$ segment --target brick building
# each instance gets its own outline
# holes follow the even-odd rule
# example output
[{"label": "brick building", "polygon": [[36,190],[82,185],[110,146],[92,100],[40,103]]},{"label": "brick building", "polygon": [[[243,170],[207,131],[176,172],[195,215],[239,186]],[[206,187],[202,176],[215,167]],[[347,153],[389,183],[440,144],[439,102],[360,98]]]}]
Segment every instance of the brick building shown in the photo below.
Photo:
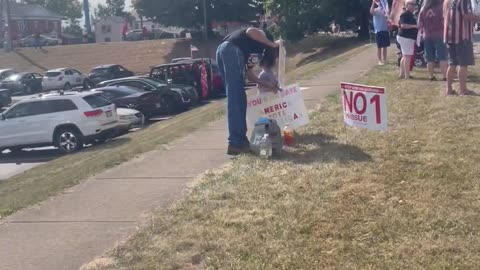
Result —
[{"label": "brick building", "polygon": [[[12,2],[10,3],[11,19],[10,23],[12,31],[12,39],[16,40],[29,35],[37,33],[42,34],[53,35],[59,37],[61,36],[62,24],[64,17],[39,5],[33,4],[27,4]],[[3,10],[3,14],[2,18],[6,19],[6,10]]]}]

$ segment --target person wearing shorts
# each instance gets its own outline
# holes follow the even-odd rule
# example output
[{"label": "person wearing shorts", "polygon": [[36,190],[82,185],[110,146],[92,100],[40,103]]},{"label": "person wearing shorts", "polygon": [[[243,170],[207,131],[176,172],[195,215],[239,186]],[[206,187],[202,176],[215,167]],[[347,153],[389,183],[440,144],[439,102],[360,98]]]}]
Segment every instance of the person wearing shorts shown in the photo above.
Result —
[{"label": "person wearing shorts", "polygon": [[443,40],[444,25],[443,8],[442,0],[427,0],[424,5],[419,14],[418,29],[424,33],[424,51],[427,64],[427,68],[430,80],[431,81],[436,81],[436,78],[434,74],[434,69],[436,60],[439,61],[441,73],[444,81],[447,81],[446,76],[448,65],[447,63],[448,53],[447,47]]},{"label": "person wearing shorts", "polygon": [[400,71],[399,78],[410,79],[410,67],[414,53],[414,49],[417,37],[417,23],[413,13],[417,5],[416,0],[407,0],[406,5],[406,10],[401,14],[399,24],[399,32],[397,36],[397,41],[400,45],[402,54],[402,58],[400,64]]},{"label": "person wearing shorts", "polygon": [[372,0],[372,4],[370,10],[370,12],[373,17],[373,21],[374,29],[376,37],[377,49],[377,54],[379,65],[384,65],[386,61],[387,55],[387,48],[391,45],[390,40],[390,34],[388,30],[388,18],[385,11],[378,5],[377,0]]},{"label": "person wearing shorts", "polygon": [[480,21],[480,16],[474,14],[471,1],[469,0],[445,0],[444,7],[445,13],[444,42],[448,44],[448,50],[450,55],[449,66],[447,72],[447,80],[446,95],[453,95],[457,93],[453,90],[453,81],[456,71],[460,84],[460,95],[473,95],[476,93],[467,89],[468,66],[473,66],[475,63],[473,48],[473,29],[475,22]]}]

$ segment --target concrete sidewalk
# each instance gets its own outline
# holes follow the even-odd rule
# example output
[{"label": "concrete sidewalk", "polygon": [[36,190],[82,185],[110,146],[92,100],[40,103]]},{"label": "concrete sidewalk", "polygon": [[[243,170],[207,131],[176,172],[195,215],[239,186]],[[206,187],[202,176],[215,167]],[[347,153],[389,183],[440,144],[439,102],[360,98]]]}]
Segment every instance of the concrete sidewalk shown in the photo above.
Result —
[{"label": "concrete sidewalk", "polygon": [[[225,119],[213,123],[169,145],[167,150],[153,151],[125,164],[94,177],[58,196],[33,207],[19,212],[3,220],[0,226],[0,270],[28,270],[32,269],[51,270],[75,269],[101,255],[117,243],[132,234],[154,208],[165,207],[181,197],[190,181],[207,170],[216,168],[229,161],[229,157],[225,155],[226,149],[226,128]],[[312,109],[327,95],[339,91],[339,82],[356,80],[377,63],[375,56],[375,48],[371,46],[339,66],[322,73],[313,80],[301,83],[302,87],[307,87],[304,93],[307,106]]]}]

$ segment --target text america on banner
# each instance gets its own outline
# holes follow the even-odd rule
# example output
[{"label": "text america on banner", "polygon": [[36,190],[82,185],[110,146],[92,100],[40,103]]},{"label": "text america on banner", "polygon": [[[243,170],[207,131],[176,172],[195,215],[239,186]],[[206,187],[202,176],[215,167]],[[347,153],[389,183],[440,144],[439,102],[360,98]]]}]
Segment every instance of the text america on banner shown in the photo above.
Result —
[{"label": "text america on banner", "polygon": [[291,85],[284,88],[283,91],[276,94],[272,93],[267,93],[248,97],[247,118],[248,124],[254,124],[259,118],[264,117],[276,120],[280,127],[284,127],[288,123],[292,128],[296,129],[309,123],[309,118],[303,97],[302,91],[298,85]]}]

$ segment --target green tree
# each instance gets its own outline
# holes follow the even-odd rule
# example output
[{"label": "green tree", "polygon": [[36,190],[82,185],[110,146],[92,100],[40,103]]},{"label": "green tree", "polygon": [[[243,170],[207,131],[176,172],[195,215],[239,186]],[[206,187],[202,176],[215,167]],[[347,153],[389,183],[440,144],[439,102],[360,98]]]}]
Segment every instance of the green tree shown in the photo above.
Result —
[{"label": "green tree", "polygon": [[65,26],[62,31],[63,33],[70,34],[76,36],[80,36],[80,38],[83,34],[83,30],[80,26],[79,24],[70,24],[66,26]]},{"label": "green tree", "polygon": [[[202,28],[204,19],[203,14],[203,0],[137,0],[132,2],[137,12],[148,18],[150,18],[163,25],[168,26],[176,26],[190,28]],[[256,4],[257,1],[251,0],[205,0],[207,9],[207,22],[218,21],[240,21],[242,22],[249,21],[255,18]]]},{"label": "green tree", "polygon": [[94,13],[96,17],[105,18],[103,17],[118,16],[124,16],[127,14],[124,12],[125,6],[125,1],[123,0],[107,0],[105,5],[101,4],[99,4]]},{"label": "green tree", "polygon": [[77,0],[25,0],[26,3],[37,4],[57,13],[64,16],[72,22],[74,22],[82,17],[82,4]]}]

